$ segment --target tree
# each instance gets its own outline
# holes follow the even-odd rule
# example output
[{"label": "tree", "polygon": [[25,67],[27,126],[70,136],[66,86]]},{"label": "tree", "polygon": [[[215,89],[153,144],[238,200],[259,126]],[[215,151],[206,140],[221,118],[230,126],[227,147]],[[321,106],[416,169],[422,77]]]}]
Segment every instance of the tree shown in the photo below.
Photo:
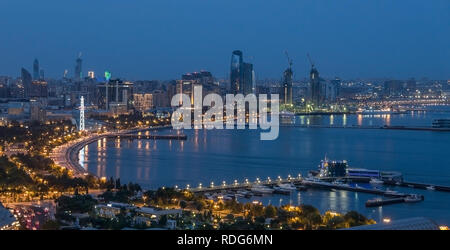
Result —
[{"label": "tree", "polygon": [[367,220],[367,218],[355,211],[348,211],[344,216],[345,221],[348,225],[350,227],[358,226],[363,225],[370,224],[374,223],[370,220]]},{"label": "tree", "polygon": [[346,227],[345,223],[345,219],[341,216],[334,216],[327,221],[326,226],[329,229],[333,229],[344,228]]},{"label": "tree", "polygon": [[166,226],[167,222],[168,218],[167,220],[167,215],[162,215],[159,220],[159,225],[163,227]]},{"label": "tree", "polygon": [[97,203],[98,202],[89,195],[77,195],[72,197],[66,196],[62,196],[55,200],[58,206],[57,205],[57,210],[60,211],[70,211],[74,213],[84,213],[92,211],[94,207]]},{"label": "tree", "polygon": [[276,216],[277,212],[277,211],[276,207],[272,206],[273,205],[269,205],[265,208],[264,213],[265,218],[274,218]]},{"label": "tree", "polygon": [[183,210],[184,209],[187,207],[187,202],[183,200],[181,201],[180,202],[180,206]]}]

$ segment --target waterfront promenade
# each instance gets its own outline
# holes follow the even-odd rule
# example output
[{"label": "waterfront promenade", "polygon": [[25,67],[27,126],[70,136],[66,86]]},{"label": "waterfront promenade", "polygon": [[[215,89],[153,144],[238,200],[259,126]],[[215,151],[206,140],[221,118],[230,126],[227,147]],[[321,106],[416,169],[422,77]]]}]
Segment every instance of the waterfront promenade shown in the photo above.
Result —
[{"label": "waterfront promenade", "polygon": [[141,133],[149,130],[167,128],[171,126],[157,126],[159,127],[137,128],[133,129],[110,132],[100,134],[96,133],[91,133],[88,135],[59,146],[53,149],[50,154],[50,158],[58,165],[69,170],[75,177],[83,177],[88,174],[88,171],[81,166],[78,161],[78,154],[81,149],[87,145],[99,140],[106,138],[116,138],[145,139],[153,139],[186,140],[186,135],[152,135],[148,133],[140,134]]}]

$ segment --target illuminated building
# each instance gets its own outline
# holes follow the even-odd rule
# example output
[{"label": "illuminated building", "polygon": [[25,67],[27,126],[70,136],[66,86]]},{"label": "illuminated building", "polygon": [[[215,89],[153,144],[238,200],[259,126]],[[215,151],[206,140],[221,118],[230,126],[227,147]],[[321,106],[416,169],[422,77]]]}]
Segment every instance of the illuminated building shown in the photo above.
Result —
[{"label": "illuminated building", "polygon": [[137,93],[133,94],[133,102],[135,109],[141,112],[143,112],[152,108],[153,108],[153,97],[151,93]]},{"label": "illuminated building", "polygon": [[21,71],[21,77],[22,83],[24,90],[24,96],[25,98],[29,97],[31,89],[32,82],[32,78],[31,75],[26,69],[22,68]]}]

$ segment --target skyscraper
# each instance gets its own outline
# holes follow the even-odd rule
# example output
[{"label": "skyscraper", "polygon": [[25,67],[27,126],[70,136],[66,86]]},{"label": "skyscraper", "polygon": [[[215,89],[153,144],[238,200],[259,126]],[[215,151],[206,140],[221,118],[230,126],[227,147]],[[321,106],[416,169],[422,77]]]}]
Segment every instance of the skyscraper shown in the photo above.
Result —
[{"label": "skyscraper", "polygon": [[311,100],[312,103],[315,107],[319,107],[321,105],[322,99],[322,93],[321,95],[322,90],[320,82],[319,73],[315,67],[314,68],[314,64],[312,64],[312,67],[310,73],[310,86],[311,92],[310,90]]},{"label": "skyscraper", "polygon": [[293,78],[293,72],[291,66],[283,72],[283,83],[281,96],[283,105],[284,104],[292,104],[293,102],[292,92]]},{"label": "skyscraper", "polygon": [[340,94],[341,80],[341,79],[337,77],[336,76],[334,80],[331,80],[331,82],[333,85],[335,89],[336,98],[337,96],[338,98]]},{"label": "skyscraper", "polygon": [[243,53],[239,50],[235,50],[232,54],[231,62],[230,79],[230,87],[233,94],[238,94],[238,93],[246,95],[254,92],[253,91],[254,75],[253,64],[249,63],[243,62]]},{"label": "skyscraper", "polygon": [[33,63],[33,80],[39,80],[40,78],[40,72],[39,63],[38,59],[35,59]]},{"label": "skyscraper", "polygon": [[241,93],[242,89],[241,88],[243,76],[243,56],[242,51],[238,50],[236,50],[232,52],[231,64],[230,79],[230,87],[233,94]]},{"label": "skyscraper", "polygon": [[246,95],[253,93],[253,64],[244,62],[243,65],[243,70],[242,85],[241,90],[242,88],[241,94],[242,92],[245,96]]},{"label": "skyscraper", "polygon": [[24,68],[22,68],[21,71],[21,77],[24,90],[24,96],[25,98],[29,97],[31,89],[32,82],[32,78],[30,73]]},{"label": "skyscraper", "polygon": [[74,74],[74,79],[77,80],[81,80],[82,76],[82,63],[81,54],[80,54],[77,59],[76,62]]}]

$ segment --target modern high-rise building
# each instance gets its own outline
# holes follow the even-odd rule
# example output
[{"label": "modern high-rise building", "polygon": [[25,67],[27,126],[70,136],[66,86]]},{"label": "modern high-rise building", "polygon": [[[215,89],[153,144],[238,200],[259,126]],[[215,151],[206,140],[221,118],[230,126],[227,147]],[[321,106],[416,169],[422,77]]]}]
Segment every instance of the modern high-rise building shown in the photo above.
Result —
[{"label": "modern high-rise building", "polygon": [[80,55],[76,60],[76,62],[74,74],[74,79],[77,80],[81,80],[82,78],[82,60]]},{"label": "modern high-rise building", "polygon": [[284,71],[283,74],[283,81],[282,92],[280,96],[283,104],[292,104],[293,102],[292,86],[293,84],[293,75],[292,68],[290,67]]},{"label": "modern high-rise building", "polygon": [[230,88],[233,94],[238,94],[238,93],[246,95],[254,92],[254,75],[253,64],[243,62],[243,54],[241,50],[236,50],[232,52],[231,64],[230,75]]},{"label": "modern high-rise building", "polygon": [[242,92],[241,85],[242,87],[243,75],[243,56],[242,51],[238,50],[236,50],[232,52],[231,62],[230,79],[230,88],[233,94],[237,94]]},{"label": "modern high-rise building", "polygon": [[40,70],[39,63],[38,59],[35,59],[33,63],[33,80],[39,80],[40,78]]},{"label": "modern high-rise building", "polygon": [[126,113],[133,105],[132,101],[133,93],[133,83],[129,82],[124,82],[119,79],[115,79],[108,82],[102,83],[97,86],[97,104],[99,108],[110,111],[114,113]]},{"label": "modern high-rise building", "polygon": [[310,73],[310,94],[311,98],[310,99],[312,104],[316,107],[317,107],[321,106],[322,102],[322,89],[320,80],[319,75],[319,73],[313,64]]},{"label": "modern high-rise building", "polygon": [[46,81],[40,80],[35,80],[37,81],[32,81],[31,87],[28,93],[28,97],[35,98],[47,98],[48,96],[48,85]]},{"label": "modern high-rise building", "polygon": [[340,93],[341,83],[342,82],[340,78],[336,77],[335,78],[334,80],[331,80],[331,82],[335,89],[336,98],[339,97]]},{"label": "modern high-rise building", "polygon": [[30,73],[24,68],[22,68],[21,71],[21,76],[24,92],[24,97],[27,98],[29,97],[31,91],[32,81],[32,77]]},{"label": "modern high-rise building", "polygon": [[243,65],[242,92],[245,96],[246,95],[253,93],[253,79],[254,77],[253,64],[244,62]]},{"label": "modern high-rise building", "polygon": [[133,100],[134,108],[139,111],[142,112],[144,112],[152,108],[153,108],[153,97],[151,93],[136,93],[134,94],[133,95]]}]

